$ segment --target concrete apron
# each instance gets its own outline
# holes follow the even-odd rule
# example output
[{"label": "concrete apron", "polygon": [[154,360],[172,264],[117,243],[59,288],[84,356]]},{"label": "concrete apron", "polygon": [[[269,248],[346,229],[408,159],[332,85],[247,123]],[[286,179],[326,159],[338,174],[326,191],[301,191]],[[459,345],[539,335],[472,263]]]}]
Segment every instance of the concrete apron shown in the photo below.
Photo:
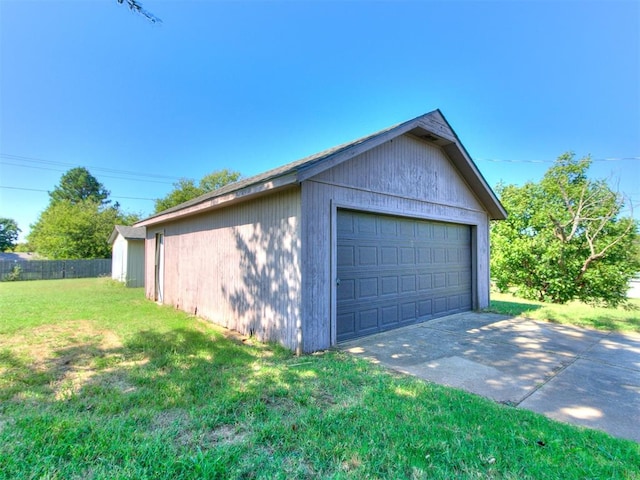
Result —
[{"label": "concrete apron", "polygon": [[485,313],[468,312],[341,343],[340,349],[395,370],[437,383],[462,389],[500,402],[538,412],[554,419],[605,431],[612,435],[640,442],[640,335],[612,333]]}]

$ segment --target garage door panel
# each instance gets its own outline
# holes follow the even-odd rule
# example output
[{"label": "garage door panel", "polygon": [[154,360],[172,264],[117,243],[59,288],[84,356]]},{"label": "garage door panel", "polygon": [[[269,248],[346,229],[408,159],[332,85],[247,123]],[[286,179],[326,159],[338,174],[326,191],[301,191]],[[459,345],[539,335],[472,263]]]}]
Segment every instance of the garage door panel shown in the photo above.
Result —
[{"label": "garage door panel", "polygon": [[415,265],[416,257],[415,253],[415,249],[411,247],[400,247],[400,265]]},{"label": "garage door panel", "polygon": [[441,313],[447,311],[447,301],[446,297],[440,297],[438,298],[434,298],[433,303],[433,312],[436,314]]},{"label": "garage door panel", "polygon": [[374,246],[362,246],[358,249],[357,262],[357,266],[368,266],[377,265],[377,248]]},{"label": "garage door panel", "polygon": [[415,275],[404,275],[401,279],[401,292],[404,293],[412,293],[416,291],[416,280]]},{"label": "garage door panel", "polygon": [[470,296],[466,294],[462,294],[464,295],[460,295],[460,299],[461,311],[467,311],[472,309],[472,305],[471,296]]},{"label": "garage door panel", "polygon": [[432,262],[436,264],[444,264],[447,262],[447,258],[446,249],[442,247],[435,247],[437,248],[432,248]]},{"label": "garage door panel", "polygon": [[431,249],[426,247],[416,247],[416,261],[417,265],[426,265],[431,264]]},{"label": "garage door panel", "polygon": [[406,303],[401,306],[401,317],[402,321],[412,320],[416,318],[417,310],[415,301],[414,302]]},{"label": "garage door panel", "polygon": [[356,231],[360,234],[365,234],[369,233],[376,234],[376,221],[375,217],[369,216],[356,216],[356,226],[357,224]]},{"label": "garage door panel", "polygon": [[416,231],[417,224],[410,219],[401,219],[398,221],[399,227],[399,231],[400,235],[404,238],[414,238],[417,234],[417,229]]},{"label": "garage door panel", "polygon": [[380,253],[381,265],[390,265],[394,266],[398,264],[398,247],[380,247]]},{"label": "garage door panel", "polygon": [[432,287],[432,274],[421,274],[417,276],[418,280],[418,291],[420,292],[424,292],[430,290]]},{"label": "garage door panel", "polygon": [[396,325],[399,320],[398,309],[398,305],[392,305],[390,306],[383,306],[380,308],[381,320],[380,322],[383,328],[389,325]]},{"label": "garage door panel", "polygon": [[338,338],[345,336],[352,336],[356,334],[356,321],[355,323],[356,315],[353,311],[345,314],[337,315],[337,332]]},{"label": "garage door panel", "polygon": [[394,236],[394,237],[398,235],[398,222],[394,220],[391,216],[387,218],[379,218],[379,229],[381,236]]},{"label": "garage door panel", "polygon": [[337,270],[339,281],[337,291],[337,340],[344,340],[417,322],[471,308],[471,253],[470,230],[468,226],[449,224],[358,212],[338,210],[337,255]]},{"label": "garage door panel", "polygon": [[344,234],[355,233],[354,222],[354,216],[338,216],[337,221],[337,234]]},{"label": "garage door panel", "polygon": [[355,266],[355,247],[351,246],[339,245],[337,249],[337,262],[344,267],[351,266]]},{"label": "garage door panel", "polygon": [[374,309],[369,309],[359,312],[359,329],[363,332],[374,331],[378,329],[378,308],[372,308]]},{"label": "garage door panel", "polygon": [[419,317],[424,317],[429,316],[433,313],[432,306],[432,300],[423,300],[418,303],[418,313]]},{"label": "garage door panel", "polygon": [[371,278],[365,278],[359,280],[359,292],[358,299],[374,298],[378,298],[378,277],[373,277]]},{"label": "garage door panel", "polygon": [[447,310],[458,310],[460,307],[460,303],[459,296],[451,296],[447,298]]},{"label": "garage door panel", "polygon": [[441,288],[446,286],[446,273],[434,273],[432,279],[433,277],[433,287],[431,288]]},{"label": "garage door panel", "polygon": [[432,238],[435,240],[439,240],[437,239],[444,240],[446,237],[446,226],[441,224],[433,224],[432,227]]},{"label": "garage door panel", "polygon": [[381,288],[381,295],[390,295],[398,293],[398,276],[388,276],[386,277],[382,277],[381,280],[382,287]]},{"label": "garage door panel", "polygon": [[337,300],[339,301],[356,300],[356,287],[355,289],[356,279],[343,279],[337,289]]}]

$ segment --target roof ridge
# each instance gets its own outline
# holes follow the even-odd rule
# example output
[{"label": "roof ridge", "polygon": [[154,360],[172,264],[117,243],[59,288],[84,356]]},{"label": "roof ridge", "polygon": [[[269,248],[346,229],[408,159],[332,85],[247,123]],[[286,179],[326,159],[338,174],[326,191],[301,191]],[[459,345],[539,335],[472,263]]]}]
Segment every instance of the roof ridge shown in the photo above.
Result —
[{"label": "roof ridge", "polygon": [[148,220],[164,214],[171,213],[182,209],[205,201],[214,198],[275,178],[280,177],[298,170],[303,170],[320,162],[328,157],[362,144],[371,139],[407,124],[418,121],[440,111],[438,109],[403,122],[398,123],[375,132],[321,151],[252,176],[242,179],[201,195],[185,202],[157,213],[153,214],[144,220]]}]

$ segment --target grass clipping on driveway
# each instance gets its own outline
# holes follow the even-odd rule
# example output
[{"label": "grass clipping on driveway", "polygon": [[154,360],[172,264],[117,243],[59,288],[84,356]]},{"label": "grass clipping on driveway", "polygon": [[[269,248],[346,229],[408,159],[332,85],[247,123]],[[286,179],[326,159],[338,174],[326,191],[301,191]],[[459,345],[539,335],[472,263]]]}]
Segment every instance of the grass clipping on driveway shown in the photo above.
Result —
[{"label": "grass clipping on driveway", "polygon": [[172,309],[144,300],[142,289],[126,289],[103,279],[0,283],[0,478],[94,479],[105,478],[473,478],[639,478],[640,445],[594,431],[556,423],[537,414],[497,404],[473,395],[398,375],[336,351],[297,358],[279,347],[226,337],[221,329]]}]

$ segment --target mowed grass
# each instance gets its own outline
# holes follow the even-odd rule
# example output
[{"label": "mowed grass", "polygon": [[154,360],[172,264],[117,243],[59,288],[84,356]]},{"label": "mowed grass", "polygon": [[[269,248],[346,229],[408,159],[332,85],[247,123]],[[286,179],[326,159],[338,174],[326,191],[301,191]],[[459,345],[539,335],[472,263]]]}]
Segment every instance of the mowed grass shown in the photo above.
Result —
[{"label": "mowed grass", "polygon": [[557,423],[530,412],[494,403],[479,397],[392,373],[336,350],[297,358],[280,347],[225,336],[225,331],[178,311],[144,300],[142,289],[126,289],[103,279],[0,283],[0,478],[92,479],[281,478],[499,478],[503,479],[640,478],[640,445],[598,432]]},{"label": "mowed grass", "polygon": [[510,315],[515,315],[540,320],[610,331],[640,332],[640,299],[630,299],[626,307],[613,308],[595,307],[579,302],[572,302],[563,305],[540,302],[518,298],[510,293],[503,293],[491,292],[491,304],[488,311]]}]

